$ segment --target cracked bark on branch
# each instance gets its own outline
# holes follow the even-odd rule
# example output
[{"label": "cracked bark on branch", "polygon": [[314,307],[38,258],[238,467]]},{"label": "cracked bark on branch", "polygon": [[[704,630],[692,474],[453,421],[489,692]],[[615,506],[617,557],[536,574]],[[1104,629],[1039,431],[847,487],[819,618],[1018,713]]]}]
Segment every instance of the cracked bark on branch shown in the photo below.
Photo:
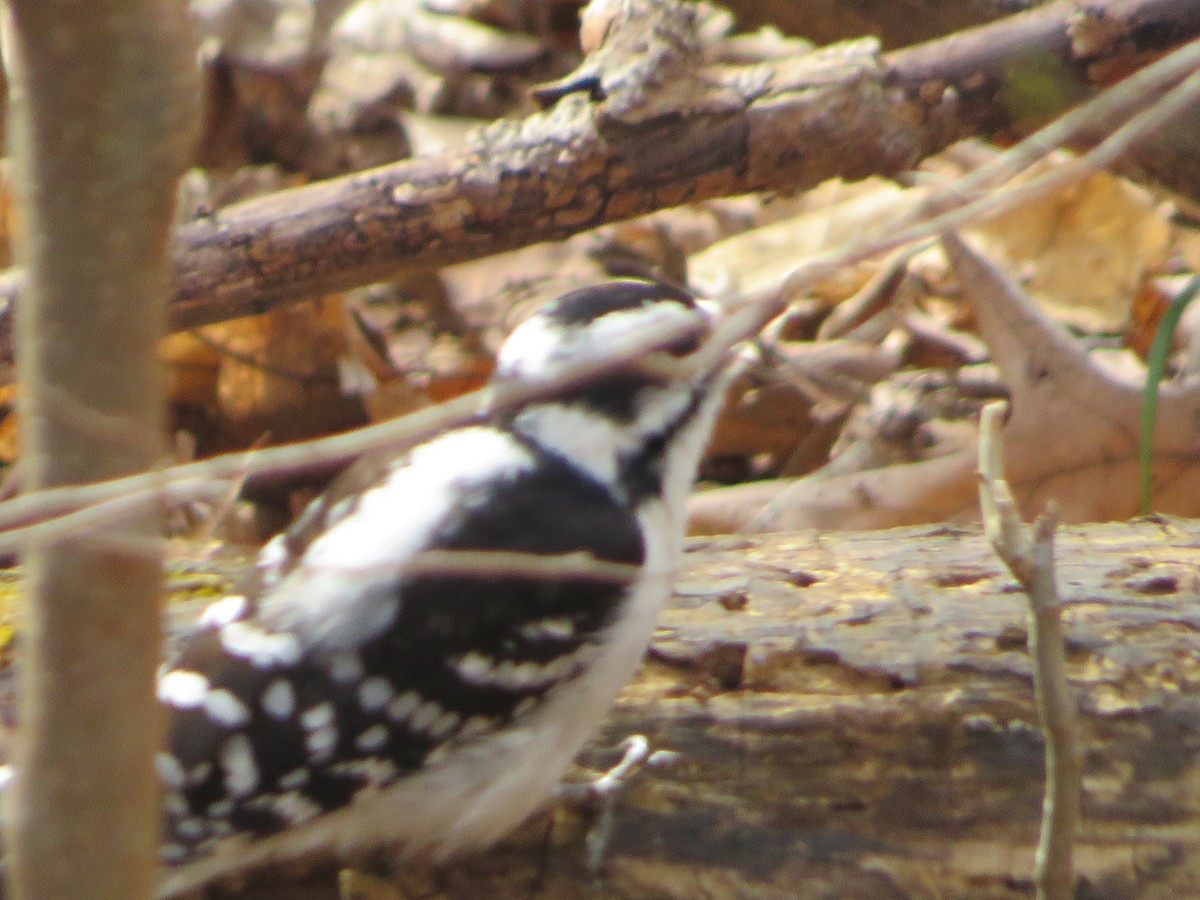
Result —
[{"label": "cracked bark on branch", "polygon": [[[750,67],[677,67],[667,82],[622,84],[599,103],[578,92],[564,97],[551,110],[516,121],[501,121],[479,133],[466,150],[417,159],[247,201],[182,226],[177,232],[171,324],[180,329],[265,311],[276,305],[544,241],[682,203],[761,190],[801,190],[829,178],[896,174],[963,136],[1026,133],[1088,94],[1200,33],[1200,0],[1111,0],[1084,14],[1072,3],[1060,3],[925,45],[880,57],[868,43],[842,45],[786,62]],[[0,276],[0,365],[11,362],[11,305],[20,290],[17,272]],[[629,96],[639,97],[640,109],[628,115]]]}]

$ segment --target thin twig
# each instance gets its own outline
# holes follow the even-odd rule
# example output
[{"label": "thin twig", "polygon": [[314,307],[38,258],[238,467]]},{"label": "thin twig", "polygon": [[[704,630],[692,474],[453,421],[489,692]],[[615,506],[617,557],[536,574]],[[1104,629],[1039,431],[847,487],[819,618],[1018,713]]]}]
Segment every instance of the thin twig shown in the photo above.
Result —
[{"label": "thin twig", "polygon": [[[1194,73],[1200,58],[1200,41],[1194,41],[1181,47],[1154,63],[1122,80],[1088,102],[1072,109],[1044,127],[976,168],[956,181],[955,186],[964,198],[970,199],[1017,175],[1057,149],[1072,143],[1096,127],[1098,106],[1105,109],[1105,120],[1115,123],[1123,119],[1130,120],[1146,108],[1146,97],[1161,95],[1176,82]],[[1092,159],[1097,148],[1079,158]]]},{"label": "thin twig", "polygon": [[151,486],[141,490],[114,494],[70,512],[10,531],[0,531],[0,553],[9,553],[52,544],[79,534],[109,527],[134,515],[156,506],[165,508],[197,500],[216,500],[227,491],[227,481],[208,478],[188,478],[155,482],[156,473],[152,472],[135,478],[146,478]]},{"label": "thin twig", "polygon": [[1052,503],[1029,529],[1022,521],[1003,473],[1000,422],[1006,413],[1006,403],[996,402],[984,407],[981,421],[979,459],[980,501],[986,532],[996,552],[1021,585],[1029,599],[1028,620],[1036,699],[1046,750],[1046,775],[1041,832],[1037,853],[1035,876],[1038,900],[1067,900],[1074,896],[1073,848],[1079,822],[1082,751],[1078,713],[1066,674],[1065,641],[1061,619],[1061,605],[1055,584],[1054,535],[1058,517]]},{"label": "thin twig", "polygon": [[558,554],[546,554],[518,551],[472,550],[442,550],[426,549],[394,565],[337,567],[322,562],[321,571],[344,571],[349,574],[390,573],[402,574],[406,577],[441,577],[522,578],[556,580],[567,579],[623,584],[633,582],[641,573],[641,566],[599,559],[586,552],[573,552]]},{"label": "thin twig", "polygon": [[[1111,88],[1076,109],[1069,127],[1060,122],[1050,125],[1056,140],[1047,139],[1047,130],[1039,131],[1018,144],[992,166],[984,167],[986,178],[977,172],[968,174],[932,194],[919,207],[845,247],[814,257],[790,274],[776,293],[793,297],[840,270],[896,248],[1000,214],[1087,176],[1130,150],[1134,144],[1177,113],[1200,96],[1200,79],[1193,75],[1118,129],[1096,148],[1073,161],[1024,184],[997,191],[999,180],[1017,174],[1019,161],[1031,164],[1099,121],[1113,121],[1114,113],[1126,115],[1129,96],[1123,92],[1116,110],[1111,106]],[[1142,71],[1144,89],[1160,89],[1179,80],[1181,72],[1195,72],[1200,65],[1200,41],[1193,41]],[[1155,111],[1165,103],[1168,115],[1160,117]],[[989,187],[994,192],[982,196]]]}]

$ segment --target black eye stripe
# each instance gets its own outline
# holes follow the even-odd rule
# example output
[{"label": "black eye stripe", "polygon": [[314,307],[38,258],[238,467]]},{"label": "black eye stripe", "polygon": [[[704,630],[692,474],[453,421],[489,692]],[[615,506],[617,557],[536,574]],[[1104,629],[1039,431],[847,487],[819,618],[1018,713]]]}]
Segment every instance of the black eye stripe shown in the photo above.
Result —
[{"label": "black eye stripe", "polygon": [[669,343],[660,349],[677,358],[685,357],[699,350],[711,331],[706,328],[693,334],[687,335]]},{"label": "black eye stripe", "polygon": [[563,325],[583,325],[610,313],[635,309],[650,303],[665,300],[672,300],[689,309],[696,309],[695,299],[684,290],[667,284],[633,280],[607,282],[582,288],[566,293],[543,309],[540,314],[553,322]]}]

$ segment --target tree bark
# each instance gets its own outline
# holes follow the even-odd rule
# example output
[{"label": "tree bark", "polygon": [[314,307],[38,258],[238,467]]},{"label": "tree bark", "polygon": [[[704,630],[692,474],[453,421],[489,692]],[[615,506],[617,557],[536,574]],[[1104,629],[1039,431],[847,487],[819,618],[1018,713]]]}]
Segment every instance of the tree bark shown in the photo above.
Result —
[{"label": "tree bark", "polygon": [[[612,765],[615,746],[631,733],[646,734],[653,748],[677,751],[677,762],[643,771],[618,803],[607,851],[597,875],[588,872],[583,839],[594,818],[565,806],[532,821],[502,846],[441,871],[409,867],[394,878],[399,897],[443,900],[475,898],[777,898],[791,900],[911,900],[936,897],[997,900],[1031,897],[1043,777],[1043,745],[1037,726],[1022,595],[977,530],[927,527],[860,534],[800,533],[693,541],[672,607],[663,618],[647,665],[625,694],[584,760],[597,767]],[[1085,754],[1083,822],[1075,854],[1080,898],[1175,898],[1196,896],[1200,870],[1200,522],[1156,519],[1127,524],[1062,528],[1057,543],[1071,682],[1082,711]],[[254,900],[312,900],[336,896],[329,873],[300,882],[265,877],[245,896]]]},{"label": "tree bark", "polygon": [[740,28],[751,29],[763,26],[775,26],[788,33],[824,44],[868,34],[878,36],[887,49],[906,46],[987,22],[1044,4],[1045,0],[960,0],[952,4],[937,0],[907,0],[902,5],[890,0],[857,0],[852,4],[831,0],[727,0],[723,4],[735,14]]},{"label": "tree bark", "polygon": [[[12,0],[6,50],[12,49],[12,135],[25,228],[20,252],[30,278],[17,321],[24,441],[22,473],[29,489],[76,484],[146,469],[162,461],[165,405],[156,348],[164,329],[168,246],[176,183],[189,157],[195,117],[195,58],[183,4],[163,0]],[[159,603],[160,559],[146,541],[157,531],[143,518],[106,533],[31,549],[26,558],[31,601],[22,671],[17,767],[10,830],[15,895],[33,900],[149,898],[154,888],[159,836],[159,793],[152,759],[162,736],[154,695],[154,674],[161,657]]]}]

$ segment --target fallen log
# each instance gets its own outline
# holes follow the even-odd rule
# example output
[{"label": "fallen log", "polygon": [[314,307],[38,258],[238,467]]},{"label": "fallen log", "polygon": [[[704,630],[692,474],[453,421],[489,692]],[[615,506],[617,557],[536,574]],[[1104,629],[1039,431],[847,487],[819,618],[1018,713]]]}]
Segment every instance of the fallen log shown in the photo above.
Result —
[{"label": "fallen log", "polygon": [[[976,529],[924,527],[858,534],[792,534],[695,540],[643,672],[627,691],[583,762],[601,769],[616,760],[613,748],[631,733],[645,734],[654,748],[675,751],[674,762],[642,771],[618,802],[599,869],[590,872],[585,841],[595,817],[565,805],[530,822],[501,847],[447,869],[408,869],[388,878],[388,897],[700,898],[1013,898],[1030,896],[1042,787],[1042,739],[1037,730],[1022,595]],[[1149,518],[1134,523],[1063,528],[1058,537],[1060,590],[1064,600],[1072,681],[1083,714],[1086,749],[1082,827],[1076,851],[1080,898],[1196,897],[1200,866],[1200,522]],[[331,872],[283,885],[276,872],[244,896],[259,899],[336,897]]]}]

